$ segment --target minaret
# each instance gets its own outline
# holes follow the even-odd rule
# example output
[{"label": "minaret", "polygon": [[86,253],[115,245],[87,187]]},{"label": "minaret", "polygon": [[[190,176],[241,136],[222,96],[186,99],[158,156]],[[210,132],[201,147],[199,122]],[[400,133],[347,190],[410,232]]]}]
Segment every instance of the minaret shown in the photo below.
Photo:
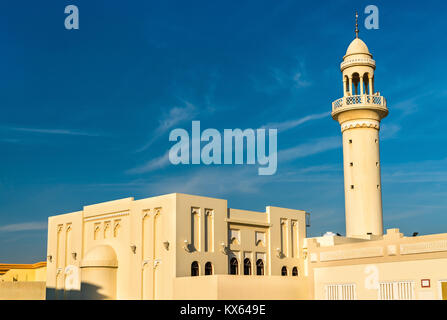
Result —
[{"label": "minaret", "polygon": [[355,32],[356,36],[349,46],[340,66],[343,77],[343,97],[332,103],[332,118],[340,123],[342,134],[345,197],[346,237],[364,237],[368,235],[382,235],[383,231],[379,145],[380,120],[387,116],[388,112],[385,98],[381,96],[379,92],[374,92],[374,77],[375,63],[366,45],[358,36],[358,16],[356,12],[356,25]]}]

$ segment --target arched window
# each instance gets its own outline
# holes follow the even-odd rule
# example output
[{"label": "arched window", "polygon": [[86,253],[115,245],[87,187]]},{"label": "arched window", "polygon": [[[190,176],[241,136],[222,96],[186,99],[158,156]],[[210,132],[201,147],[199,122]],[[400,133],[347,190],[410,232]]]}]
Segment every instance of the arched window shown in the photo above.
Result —
[{"label": "arched window", "polygon": [[230,274],[235,275],[239,274],[238,273],[238,261],[234,256],[232,259],[231,257],[230,264]]},{"label": "arched window", "polygon": [[199,276],[199,266],[197,261],[194,261],[191,265],[191,276]]},{"label": "arched window", "polygon": [[281,276],[287,276],[288,274],[287,267],[285,266],[283,266],[281,270]]},{"label": "arched window", "polygon": [[292,272],[292,276],[298,276],[298,270],[296,266],[294,268],[293,266]]},{"label": "arched window", "polygon": [[256,270],[257,270],[256,274],[259,275],[264,275],[264,264],[262,259],[258,259],[256,263]]},{"label": "arched window", "polygon": [[363,93],[365,94],[369,94],[369,79],[368,75],[369,75],[368,73],[364,73],[363,76]]},{"label": "arched window", "polygon": [[213,273],[212,266],[211,262],[207,262],[205,265],[205,275],[212,275]]},{"label": "arched window", "polygon": [[344,82],[345,84],[345,92],[348,93],[346,92],[351,92],[351,90],[348,76],[345,76]]},{"label": "arched window", "polygon": [[247,259],[244,259],[244,275],[251,275],[251,263],[249,258],[245,258]]},{"label": "arched window", "polygon": [[356,95],[358,95],[360,94],[360,90],[359,84],[360,86],[360,75],[357,73],[353,73],[352,78],[352,83],[354,87],[354,92],[352,92]]}]

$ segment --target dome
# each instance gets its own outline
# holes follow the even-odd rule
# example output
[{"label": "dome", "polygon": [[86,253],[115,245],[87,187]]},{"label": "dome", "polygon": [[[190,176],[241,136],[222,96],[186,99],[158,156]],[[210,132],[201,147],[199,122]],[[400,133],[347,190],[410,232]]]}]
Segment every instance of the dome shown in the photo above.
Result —
[{"label": "dome", "polygon": [[116,254],[114,250],[111,246],[105,245],[98,245],[89,250],[82,261],[82,267],[117,267],[118,263]]},{"label": "dome", "polygon": [[357,38],[355,38],[350,44],[346,52],[346,56],[354,54],[366,54],[371,55],[367,46],[361,39]]}]

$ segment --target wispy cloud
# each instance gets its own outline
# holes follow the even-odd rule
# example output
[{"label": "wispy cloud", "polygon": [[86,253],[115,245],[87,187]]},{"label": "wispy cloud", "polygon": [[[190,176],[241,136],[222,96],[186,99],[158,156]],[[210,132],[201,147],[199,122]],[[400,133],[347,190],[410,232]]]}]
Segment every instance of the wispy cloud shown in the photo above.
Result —
[{"label": "wispy cloud", "polygon": [[99,136],[99,134],[84,131],[68,129],[54,129],[36,128],[14,127],[8,127],[5,129],[16,131],[33,133],[46,134],[65,135],[86,136]]},{"label": "wispy cloud", "polygon": [[176,106],[172,108],[159,119],[159,124],[153,131],[151,139],[143,146],[136,151],[141,152],[147,149],[159,138],[163,135],[169,130],[183,121],[192,120],[197,113],[197,108],[192,104],[187,101],[184,101],[185,106],[181,107]]},{"label": "wispy cloud", "polygon": [[279,86],[283,87],[302,88],[310,86],[312,84],[311,81],[305,78],[305,65],[301,60],[298,67],[285,71],[279,68],[271,68],[271,74],[276,81]]},{"label": "wispy cloud", "polygon": [[269,123],[269,124],[263,126],[263,128],[274,128],[279,130],[277,131],[284,131],[295,128],[296,127],[307,122],[320,119],[325,118],[330,115],[330,112],[325,112],[323,113],[313,114],[309,115],[296,119],[286,121],[282,122]]},{"label": "wispy cloud", "polygon": [[169,163],[169,149],[165,154],[159,157],[153,159],[141,166],[134,168],[130,169],[125,173],[132,174],[137,174],[149,172],[166,167]]},{"label": "wispy cloud", "polygon": [[444,159],[436,160],[429,160],[417,162],[400,163],[384,167],[381,180],[393,183],[447,183],[447,158]]},{"label": "wispy cloud", "polygon": [[25,222],[27,223],[12,224],[8,225],[0,226],[0,232],[11,232],[26,231],[39,230],[43,230],[47,229],[47,223],[45,222]]},{"label": "wispy cloud", "polygon": [[294,80],[295,86],[296,88],[300,88],[307,87],[311,85],[311,82],[307,80],[305,80],[302,73],[301,72],[297,72],[293,77],[293,82]]},{"label": "wispy cloud", "polygon": [[305,143],[283,150],[279,151],[278,156],[278,161],[291,161],[296,159],[305,157],[323,152],[341,147],[342,143],[340,136],[335,136],[333,137],[329,137],[321,138]]},{"label": "wispy cloud", "polygon": [[381,138],[385,140],[388,139],[395,137],[397,133],[401,130],[401,125],[400,125],[396,123],[387,123],[381,125]]}]

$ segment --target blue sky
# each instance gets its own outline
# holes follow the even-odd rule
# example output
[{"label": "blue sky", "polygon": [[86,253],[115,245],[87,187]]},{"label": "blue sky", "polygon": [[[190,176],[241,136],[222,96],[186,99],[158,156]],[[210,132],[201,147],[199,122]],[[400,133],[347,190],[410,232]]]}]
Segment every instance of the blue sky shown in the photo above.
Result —
[{"label": "blue sky", "polygon": [[[79,210],[85,205],[131,196],[138,199],[166,193],[181,192],[228,199],[231,208],[262,210],[268,205],[301,209],[311,212],[310,236],[317,236],[327,231],[345,233],[341,136],[339,125],[330,118],[331,102],[343,95],[339,64],[354,34],[354,11],[360,12],[360,36],[368,45],[377,63],[375,87],[387,98],[390,114],[383,122],[381,137],[382,185],[385,228],[398,227],[408,235],[417,230],[420,234],[447,232],[447,135],[445,128],[447,97],[445,52],[447,44],[444,38],[447,27],[445,2],[365,1],[317,1],[302,3],[298,1],[108,1],[9,1],[0,3],[0,111],[0,261],[22,263],[44,260],[46,253],[46,222],[48,216]],[[200,120],[202,128],[259,128],[271,123],[278,124],[278,172],[272,176],[257,176],[257,166],[172,166],[163,157],[172,145],[167,138],[173,128],[191,129],[191,120]],[[78,5],[80,12],[80,30],[70,31],[64,29],[64,7],[70,4]],[[379,30],[365,30],[363,9],[370,4],[376,4],[380,10]]]}]

